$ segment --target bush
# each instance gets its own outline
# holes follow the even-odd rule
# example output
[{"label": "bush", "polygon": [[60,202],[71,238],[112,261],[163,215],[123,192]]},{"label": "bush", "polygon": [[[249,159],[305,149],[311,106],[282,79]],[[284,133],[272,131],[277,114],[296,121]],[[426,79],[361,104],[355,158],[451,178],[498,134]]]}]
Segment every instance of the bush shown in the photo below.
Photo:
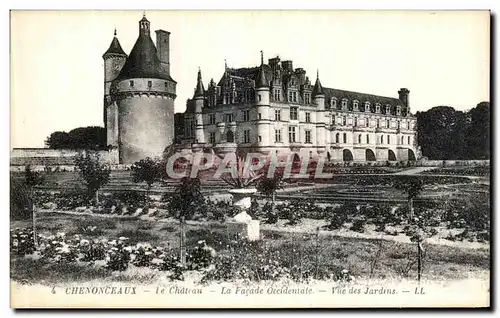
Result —
[{"label": "bush", "polygon": [[30,205],[29,188],[21,181],[11,177],[10,180],[10,218],[13,220],[21,220],[30,219],[32,216],[32,211]]},{"label": "bush", "polygon": [[365,231],[366,219],[363,217],[356,217],[358,218],[354,219],[353,223],[350,229],[351,230],[357,232],[362,233]]},{"label": "bush", "polygon": [[33,254],[35,250],[33,234],[33,228],[27,228],[21,229],[17,228],[15,229],[11,229],[10,234],[11,239],[10,240],[10,247],[11,251],[21,256]]},{"label": "bush", "polygon": [[329,230],[333,230],[342,228],[343,226],[349,219],[348,209],[345,209],[344,206],[342,206],[335,208],[331,207],[327,207],[325,213],[328,215],[326,219],[329,224],[326,226]]},{"label": "bush", "polygon": [[265,212],[266,218],[266,223],[271,224],[275,224],[277,223],[279,219],[279,215],[275,207],[275,209],[272,208],[272,204],[268,202],[264,205],[263,210],[264,214]]}]

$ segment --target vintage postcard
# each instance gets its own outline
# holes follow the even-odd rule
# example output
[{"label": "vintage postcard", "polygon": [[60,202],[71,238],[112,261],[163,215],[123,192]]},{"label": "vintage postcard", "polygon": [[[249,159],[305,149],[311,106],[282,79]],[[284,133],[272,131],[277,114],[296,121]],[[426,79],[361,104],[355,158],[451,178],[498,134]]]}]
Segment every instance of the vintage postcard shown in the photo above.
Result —
[{"label": "vintage postcard", "polygon": [[490,11],[18,11],[10,11],[11,99],[10,198],[10,307],[19,308],[337,308],[490,307]]}]

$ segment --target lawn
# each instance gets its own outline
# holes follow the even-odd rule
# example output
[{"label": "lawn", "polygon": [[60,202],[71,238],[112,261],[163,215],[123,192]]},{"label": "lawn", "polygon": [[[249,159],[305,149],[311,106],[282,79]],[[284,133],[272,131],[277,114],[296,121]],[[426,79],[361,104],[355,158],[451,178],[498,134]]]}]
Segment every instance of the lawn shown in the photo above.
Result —
[{"label": "lawn", "polygon": [[[235,242],[229,238],[222,223],[212,222],[205,223],[192,222],[187,225],[187,249],[195,247],[199,240],[203,240],[217,251],[216,271],[206,277],[211,280],[230,280],[240,278],[257,280],[269,278],[281,271],[288,272],[295,280],[310,277],[326,279],[346,270],[354,279],[416,279],[416,249],[414,244],[403,243],[376,239],[366,239],[334,236],[330,234],[294,233],[276,230],[261,230],[262,240],[255,242]],[[128,238],[128,244],[132,245],[143,242],[163,247],[176,254],[179,243],[179,227],[177,223],[163,221],[133,220],[123,220],[90,216],[78,216],[50,213],[39,213],[38,229],[41,234],[47,235],[65,232],[67,237],[76,234],[89,239],[99,238],[116,239],[122,236]],[[99,265],[82,262],[58,263],[28,255],[23,257],[11,253],[11,278],[16,281],[51,285],[95,280],[132,282],[148,284],[167,278],[165,272],[143,267],[139,268],[132,265],[122,272],[113,272]],[[425,254],[422,278],[426,280],[456,279],[483,276],[489,274],[490,258],[489,248],[471,249],[437,245],[424,244]],[[30,221],[11,221],[11,228],[30,226]],[[224,267],[229,259],[231,268]]]}]

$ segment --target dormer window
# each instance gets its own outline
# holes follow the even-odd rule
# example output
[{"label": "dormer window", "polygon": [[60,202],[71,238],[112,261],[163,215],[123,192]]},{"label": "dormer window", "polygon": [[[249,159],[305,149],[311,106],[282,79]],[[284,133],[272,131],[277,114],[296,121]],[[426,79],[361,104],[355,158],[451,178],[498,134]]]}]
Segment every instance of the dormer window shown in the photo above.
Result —
[{"label": "dormer window", "polygon": [[330,102],[331,108],[336,108],[337,106],[337,99],[334,97],[333,97]]},{"label": "dormer window", "polygon": [[370,112],[370,102],[366,101],[368,102],[365,102],[365,112]]},{"label": "dormer window", "polygon": [[396,115],[400,116],[401,114],[401,106],[398,105],[396,109]]},{"label": "dormer window", "polygon": [[309,93],[305,93],[304,95],[305,103],[307,104],[311,104],[311,94]]},{"label": "dormer window", "polygon": [[359,102],[356,100],[354,100],[353,103],[353,111],[359,111]]},{"label": "dormer window", "polygon": [[386,114],[391,114],[391,106],[390,105],[386,105],[385,109],[386,107]]},{"label": "dormer window", "polygon": [[380,113],[381,109],[381,107],[379,103],[376,103],[375,108],[376,113]]},{"label": "dormer window", "polygon": [[148,81],[148,88],[151,88],[152,86],[152,81]]},{"label": "dormer window", "polygon": [[345,98],[343,99],[342,100],[342,110],[347,110],[347,99]]}]

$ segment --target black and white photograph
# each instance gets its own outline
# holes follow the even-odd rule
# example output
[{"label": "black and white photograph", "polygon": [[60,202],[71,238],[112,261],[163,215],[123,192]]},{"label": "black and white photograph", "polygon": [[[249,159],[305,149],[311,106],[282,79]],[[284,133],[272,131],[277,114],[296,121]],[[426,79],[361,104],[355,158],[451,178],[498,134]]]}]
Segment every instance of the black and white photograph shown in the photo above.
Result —
[{"label": "black and white photograph", "polygon": [[491,221],[490,78],[491,12],[486,10],[423,11],[245,10],[237,11],[95,10],[10,10],[10,304],[12,308],[480,308],[490,308]]}]

